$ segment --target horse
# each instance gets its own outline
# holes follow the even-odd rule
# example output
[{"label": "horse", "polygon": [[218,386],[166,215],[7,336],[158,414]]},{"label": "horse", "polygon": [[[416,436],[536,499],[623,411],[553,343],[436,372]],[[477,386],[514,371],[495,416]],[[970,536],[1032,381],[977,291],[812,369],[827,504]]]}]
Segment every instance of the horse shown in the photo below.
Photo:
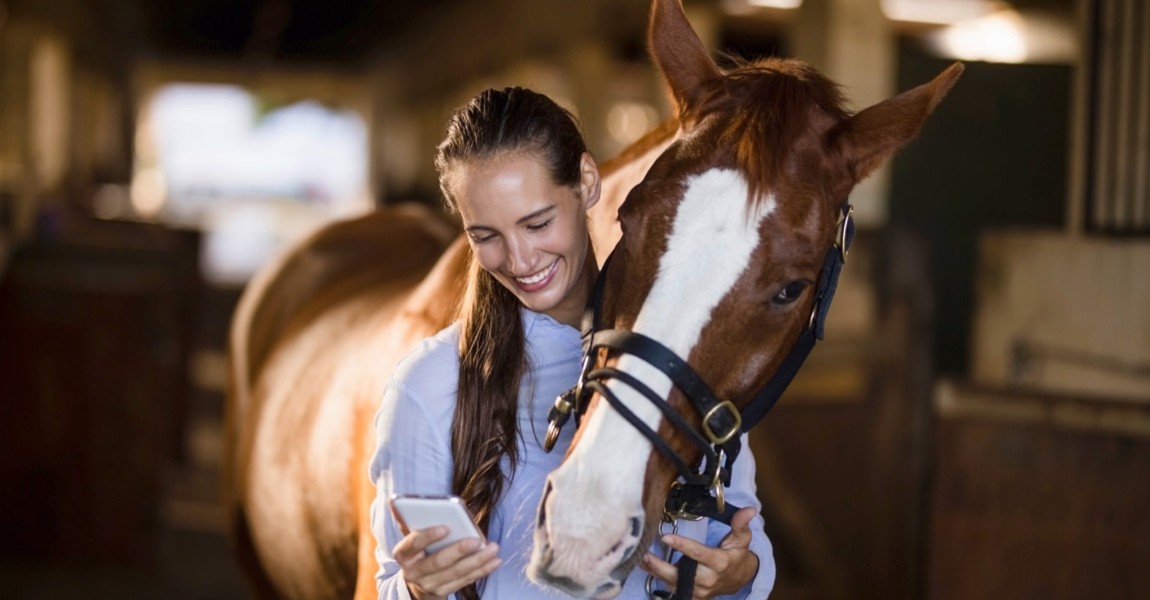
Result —
[{"label": "horse", "polygon": [[822,326],[853,226],[847,199],[851,190],[915,135],[961,74],[962,64],[954,64],[930,82],[851,115],[837,85],[803,62],[772,59],[742,64],[724,73],[710,57],[687,21],[679,0],[654,0],[648,34],[649,46],[667,87],[677,125],[671,139],[617,211],[622,236],[601,276],[591,316],[584,321],[585,368],[574,399],[559,399],[552,423],[559,426],[574,408],[583,418],[562,464],[549,476],[539,507],[529,577],[578,597],[613,598],[655,537],[664,518],[702,514],[666,500],[686,482],[698,505],[722,514],[722,472],[738,453],[737,439],[769,409],[822,331]]},{"label": "horse", "polygon": [[[602,167],[603,194],[588,216],[597,262],[613,262],[603,279],[601,322],[650,337],[676,352],[733,409],[742,409],[750,391],[778,367],[780,350],[795,341],[814,302],[809,289],[836,228],[835,210],[851,188],[911,138],[962,69],[954,66],[933,81],[852,116],[843,110],[835,85],[799,62],[770,60],[722,73],[702,47],[676,0],[654,0],[649,37],[652,54],[671,93],[677,115]],[[224,507],[235,552],[258,598],[375,598],[375,542],[368,511],[375,492],[365,473],[375,444],[372,419],[392,368],[414,343],[449,324],[459,301],[469,248],[457,229],[426,208],[382,208],[370,215],[322,228],[253,278],[236,308],[229,339],[230,374],[225,433]],[[610,408],[600,407],[600,393],[591,396],[570,451],[545,490],[529,576],[574,595],[610,597],[639,559],[637,551],[621,555],[611,549],[626,538],[647,548],[663,512],[661,494],[676,476],[670,464]],[[596,363],[646,380],[670,408],[690,415],[683,394],[629,357],[601,350]],[[686,461],[697,461],[701,453],[627,390],[620,389],[622,399]],[[711,242],[701,249],[689,245],[700,238]],[[674,329],[660,328],[658,321],[678,324]]]}]

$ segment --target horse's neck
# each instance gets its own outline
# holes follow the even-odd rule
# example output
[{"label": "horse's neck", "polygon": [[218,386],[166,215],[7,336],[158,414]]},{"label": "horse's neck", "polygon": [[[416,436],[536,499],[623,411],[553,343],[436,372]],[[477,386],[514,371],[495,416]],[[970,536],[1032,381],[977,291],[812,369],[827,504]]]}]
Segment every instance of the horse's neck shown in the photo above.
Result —
[{"label": "horse's neck", "polygon": [[597,261],[601,266],[622,236],[616,215],[631,189],[642,180],[653,163],[678,136],[679,127],[676,120],[665,123],[615,158],[602,165],[602,188],[599,202],[589,211],[590,231]]}]

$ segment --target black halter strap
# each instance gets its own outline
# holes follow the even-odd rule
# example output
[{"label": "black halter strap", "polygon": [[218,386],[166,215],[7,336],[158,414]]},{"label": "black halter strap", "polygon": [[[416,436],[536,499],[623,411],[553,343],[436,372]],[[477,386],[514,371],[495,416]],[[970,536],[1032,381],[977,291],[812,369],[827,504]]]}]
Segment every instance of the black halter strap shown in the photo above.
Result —
[{"label": "black halter strap", "polygon": [[[774,406],[795,376],[817,341],[824,337],[826,316],[837,287],[839,275],[854,237],[853,207],[844,202],[835,242],[827,251],[815,290],[814,306],[808,324],[771,378],[741,413],[729,400],[719,400],[685,360],[656,340],[628,330],[597,330],[603,300],[604,284],[613,254],[604,262],[583,318],[583,367],[576,387],[560,395],[550,411],[545,450],[550,451],[562,427],[574,412],[577,420],[582,416],[593,391],[597,392],[625,419],[651,442],[653,446],[676,467],[682,480],[670,489],[664,510],[665,518],[712,518],[728,524],[738,508],[725,503],[723,489],[729,485],[733,463],[741,449],[740,435],[758,424]],[[596,354],[602,349],[640,358],[667,376],[686,398],[690,400],[702,418],[699,430],[692,426],[662,398],[635,377],[614,367],[593,368]],[[673,450],[670,445],[628,408],[605,383],[616,379],[646,398],[702,453],[702,469],[690,464]],[[671,600],[690,598],[692,586],[683,581]],[[694,561],[685,556],[679,562],[681,574],[694,573]]]}]

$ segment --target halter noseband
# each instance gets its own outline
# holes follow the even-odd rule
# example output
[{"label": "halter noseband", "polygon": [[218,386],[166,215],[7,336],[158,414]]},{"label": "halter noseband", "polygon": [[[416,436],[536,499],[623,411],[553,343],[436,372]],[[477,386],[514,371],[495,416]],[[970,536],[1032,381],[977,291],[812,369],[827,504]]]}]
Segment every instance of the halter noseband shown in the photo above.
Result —
[{"label": "halter noseband", "polygon": [[[573,413],[580,419],[593,392],[597,392],[675,466],[682,480],[673,484],[664,507],[665,520],[711,518],[727,523],[738,509],[724,501],[724,488],[730,484],[731,468],[741,449],[741,434],[756,426],[775,405],[819,339],[823,339],[826,317],[837,286],[838,278],[854,236],[853,207],[844,202],[835,241],[826,253],[815,291],[814,305],[808,323],[772,377],[741,413],[730,400],[720,400],[688,364],[660,342],[641,334],[626,330],[597,330],[605,280],[613,252],[604,263],[584,314],[582,329],[584,360],[577,386],[558,396],[548,415],[549,423],[544,445],[547,452],[553,448],[561,429]],[[596,353],[603,349],[640,358],[667,376],[702,416],[699,431],[688,423],[680,413],[636,377],[612,367],[592,368]],[[613,379],[622,382],[649,400],[702,454],[703,469],[694,468],[652,429],[628,408],[605,383]],[[692,573],[680,573],[680,580],[693,580],[694,561],[686,566]]]}]

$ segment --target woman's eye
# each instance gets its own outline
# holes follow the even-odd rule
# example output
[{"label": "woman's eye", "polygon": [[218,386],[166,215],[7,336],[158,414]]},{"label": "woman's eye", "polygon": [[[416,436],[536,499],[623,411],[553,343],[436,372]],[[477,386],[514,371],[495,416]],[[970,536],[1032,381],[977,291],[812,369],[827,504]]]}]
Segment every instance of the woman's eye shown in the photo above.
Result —
[{"label": "woman's eye", "polygon": [[495,238],[495,234],[473,234],[469,237],[473,243],[480,244],[487,242]]},{"label": "woman's eye", "polygon": [[772,298],[772,302],[777,305],[784,305],[792,303],[799,298],[808,285],[807,281],[792,281],[785,286]]},{"label": "woman's eye", "polygon": [[527,229],[531,231],[540,231],[548,227],[552,223],[553,219],[548,219],[542,222],[531,224],[527,226]]}]

